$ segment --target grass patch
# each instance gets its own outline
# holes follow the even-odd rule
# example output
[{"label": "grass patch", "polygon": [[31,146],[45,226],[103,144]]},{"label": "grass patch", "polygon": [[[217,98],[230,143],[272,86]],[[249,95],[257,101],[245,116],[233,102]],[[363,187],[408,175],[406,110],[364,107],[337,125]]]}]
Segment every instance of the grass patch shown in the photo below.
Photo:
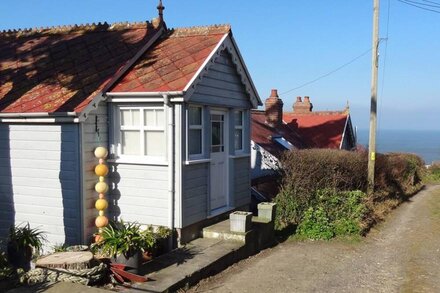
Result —
[{"label": "grass patch", "polygon": [[423,182],[426,184],[440,184],[440,164],[434,164],[430,166],[429,166],[426,170],[423,177]]}]

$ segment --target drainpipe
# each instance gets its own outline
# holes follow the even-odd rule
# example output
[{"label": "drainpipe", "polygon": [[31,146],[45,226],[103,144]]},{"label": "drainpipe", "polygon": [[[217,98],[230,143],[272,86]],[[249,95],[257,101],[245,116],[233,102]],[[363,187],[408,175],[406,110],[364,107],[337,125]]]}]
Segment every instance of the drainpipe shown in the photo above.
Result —
[{"label": "drainpipe", "polygon": [[169,204],[169,226],[172,232],[170,239],[170,248],[173,249],[174,237],[174,224],[175,194],[175,160],[174,153],[175,155],[174,147],[175,143],[174,138],[174,127],[175,125],[174,108],[170,100],[170,96],[166,94],[163,94],[164,104],[166,105],[168,114],[168,129],[167,133],[168,151],[168,162],[169,166],[168,171],[168,182]]}]

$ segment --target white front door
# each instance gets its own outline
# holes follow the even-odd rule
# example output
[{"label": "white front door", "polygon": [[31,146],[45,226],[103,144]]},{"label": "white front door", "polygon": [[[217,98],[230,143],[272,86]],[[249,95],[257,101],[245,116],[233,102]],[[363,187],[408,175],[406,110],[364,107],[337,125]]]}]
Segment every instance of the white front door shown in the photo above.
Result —
[{"label": "white front door", "polygon": [[227,116],[225,111],[211,111],[210,117],[211,119],[211,145],[210,150],[211,154],[210,181],[210,205],[211,211],[228,206],[227,169]]}]

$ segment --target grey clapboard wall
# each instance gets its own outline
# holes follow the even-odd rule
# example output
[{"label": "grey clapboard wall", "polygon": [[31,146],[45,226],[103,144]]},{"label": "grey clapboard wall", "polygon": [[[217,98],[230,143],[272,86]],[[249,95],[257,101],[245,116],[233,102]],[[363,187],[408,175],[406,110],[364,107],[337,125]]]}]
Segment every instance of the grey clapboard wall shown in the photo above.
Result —
[{"label": "grey clapboard wall", "polygon": [[190,98],[190,102],[198,103],[204,105],[211,105],[227,107],[235,107],[249,109],[250,107],[250,102],[248,94],[246,94],[244,85],[243,84],[235,66],[232,61],[232,56],[227,51],[223,51],[213,64],[209,68],[208,72],[197,85],[195,91]]},{"label": "grey clapboard wall", "polygon": [[48,241],[52,244],[77,244],[81,242],[80,227],[80,203],[78,125],[71,124],[51,125],[22,125],[0,124],[0,238],[4,238],[10,225],[30,222],[32,228],[38,228],[46,232]]},{"label": "grey clapboard wall", "polygon": [[111,199],[110,210],[112,217],[132,222],[136,221],[141,224],[146,224],[168,226],[169,211],[168,204],[168,166],[137,165],[135,164],[112,164],[112,171],[110,178],[112,185],[112,189],[109,194],[109,198]]},{"label": "grey clapboard wall", "polygon": [[[197,85],[196,89],[189,99],[189,103],[232,109],[246,110],[251,108],[249,97],[247,93],[235,66],[232,61],[232,56],[227,51],[223,51]],[[209,186],[209,163],[185,166],[183,170],[183,226],[187,226],[207,218],[208,214]],[[229,190],[234,207],[238,207],[250,203],[250,159],[247,157],[243,158],[230,159],[230,165],[234,167],[229,170],[235,173],[230,175],[231,186]],[[211,134],[209,116],[209,108],[204,106],[204,122],[205,152],[209,153],[209,147]],[[245,142],[244,149],[250,151],[249,140],[250,142],[249,125],[249,121],[246,126],[247,130],[243,132]],[[232,119],[230,119],[230,146],[233,147],[234,133],[233,131],[234,127]],[[245,121],[249,120],[248,111],[245,116]],[[230,117],[234,117],[232,111]]]},{"label": "grey clapboard wall", "polygon": [[82,158],[83,190],[83,228],[83,238],[85,243],[91,242],[91,237],[96,231],[94,221],[98,213],[94,206],[98,196],[94,188],[95,184],[98,182],[98,178],[94,172],[94,167],[98,164],[98,160],[94,155],[94,149],[99,146],[108,146],[108,125],[107,102],[101,102],[95,111],[90,112],[85,122],[81,124],[82,144],[82,150],[81,154]]}]

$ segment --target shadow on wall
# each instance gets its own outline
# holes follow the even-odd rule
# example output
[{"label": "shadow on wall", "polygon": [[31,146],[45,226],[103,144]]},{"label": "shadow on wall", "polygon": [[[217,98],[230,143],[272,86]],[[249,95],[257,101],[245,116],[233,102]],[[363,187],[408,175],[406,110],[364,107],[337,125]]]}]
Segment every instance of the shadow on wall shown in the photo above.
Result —
[{"label": "shadow on wall", "polygon": [[59,178],[61,189],[63,216],[64,234],[65,238],[64,243],[67,245],[78,245],[81,241],[81,201],[79,189],[80,184],[79,171],[79,167],[80,157],[77,143],[78,132],[78,128],[76,125],[68,124],[63,124],[61,127],[61,144]]},{"label": "shadow on wall", "polygon": [[[10,227],[15,224],[15,214],[14,197],[12,181],[12,172],[10,146],[10,132],[9,125],[5,124],[0,124],[0,241],[7,239]],[[0,242],[0,249],[2,245]]]},{"label": "shadow on wall", "polygon": [[108,184],[109,182],[110,189],[108,193],[108,203],[109,201],[108,214],[109,220],[116,221],[118,220],[121,214],[121,210],[119,206],[118,207],[118,203],[121,197],[121,191],[117,188],[121,178],[119,173],[118,172],[118,168],[116,164],[110,166],[110,173],[108,179]]}]

